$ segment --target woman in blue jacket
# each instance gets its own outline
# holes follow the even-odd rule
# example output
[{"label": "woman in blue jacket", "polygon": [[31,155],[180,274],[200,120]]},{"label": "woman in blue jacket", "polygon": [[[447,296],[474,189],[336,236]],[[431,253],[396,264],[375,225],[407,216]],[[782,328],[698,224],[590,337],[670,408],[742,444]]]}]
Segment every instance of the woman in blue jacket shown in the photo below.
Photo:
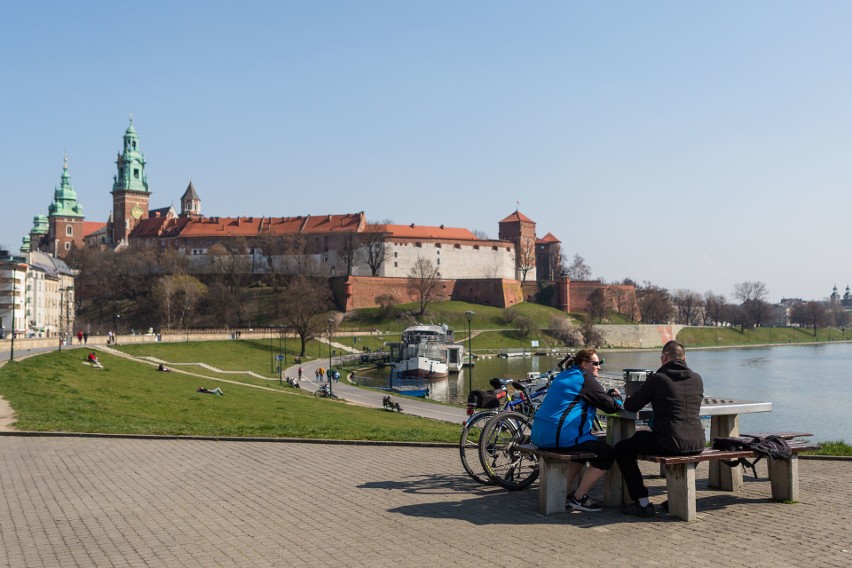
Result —
[{"label": "woman in blue jacket", "polygon": [[569,497],[567,503],[571,508],[587,511],[598,511],[601,507],[588,496],[587,492],[602,477],[615,460],[612,448],[591,433],[597,408],[609,414],[621,409],[621,395],[615,388],[607,393],[597,379],[601,363],[595,349],[584,349],[577,353],[571,366],[556,376],[552,381],[541,407],[537,410],[533,420],[531,437],[533,444],[542,449],[559,449],[595,452],[598,457],[590,461],[590,468],[583,477],[577,490],[571,494],[571,487],[583,464],[579,462],[570,462],[568,469],[568,483]]}]

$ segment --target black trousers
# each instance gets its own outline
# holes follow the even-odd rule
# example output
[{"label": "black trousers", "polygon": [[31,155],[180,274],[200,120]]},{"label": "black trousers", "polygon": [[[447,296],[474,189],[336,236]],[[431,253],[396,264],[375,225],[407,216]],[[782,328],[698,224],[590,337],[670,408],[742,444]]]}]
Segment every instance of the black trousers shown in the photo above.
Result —
[{"label": "black trousers", "polygon": [[683,455],[671,451],[661,446],[652,431],[638,431],[630,438],[618,442],[614,447],[615,457],[632,501],[648,497],[648,491],[644,484],[641,472],[639,468],[636,456],[645,454],[662,455]]}]

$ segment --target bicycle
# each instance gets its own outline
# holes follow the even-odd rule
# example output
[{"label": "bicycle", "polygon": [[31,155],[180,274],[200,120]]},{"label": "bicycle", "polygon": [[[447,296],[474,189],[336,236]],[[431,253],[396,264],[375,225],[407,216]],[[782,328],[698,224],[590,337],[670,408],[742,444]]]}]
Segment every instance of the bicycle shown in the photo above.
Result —
[{"label": "bicycle", "polygon": [[[460,457],[466,473],[477,482],[483,484],[491,484],[495,482],[488,474],[481,457],[479,448],[482,431],[486,423],[499,413],[514,411],[520,411],[526,413],[531,413],[535,406],[535,399],[543,395],[548,390],[546,386],[532,393],[528,392],[525,386],[511,379],[493,378],[488,382],[495,389],[489,393],[480,393],[484,396],[490,395],[487,401],[483,401],[473,392],[468,400],[468,418],[463,425],[459,445]],[[519,395],[515,400],[508,393],[508,385],[514,386]],[[485,406],[484,410],[478,412],[474,410]],[[472,458],[468,455],[471,451],[475,454]],[[500,406],[500,400],[505,398],[504,402]]]},{"label": "bicycle", "polygon": [[315,397],[320,397],[336,399],[338,398],[330,389],[328,384],[324,384],[319,387],[319,389],[313,393]]}]

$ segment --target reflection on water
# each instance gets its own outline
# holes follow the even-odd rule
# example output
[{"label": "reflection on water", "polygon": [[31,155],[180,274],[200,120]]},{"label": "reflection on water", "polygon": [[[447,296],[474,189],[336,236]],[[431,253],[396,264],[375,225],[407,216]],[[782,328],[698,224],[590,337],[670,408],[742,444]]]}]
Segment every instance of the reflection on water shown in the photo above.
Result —
[{"label": "reflection on water", "polygon": [[[852,358],[852,343],[831,343],[825,344],[732,349],[688,350],[687,356],[688,364],[703,376],[706,396],[773,402],[773,412],[740,416],[740,432],[779,431],[795,431],[812,432],[816,440],[844,440],[852,444],[852,416],[844,402],[852,398],[852,380],[847,369]],[[524,378],[529,371],[543,371],[556,367],[559,357],[498,358],[478,359],[471,377],[470,370],[433,382],[430,398],[448,402],[465,403],[470,381],[473,389],[491,389],[487,381],[493,377]],[[619,375],[625,368],[656,369],[659,365],[659,351],[625,352],[602,351],[605,361],[602,372],[609,375]],[[386,377],[387,370],[372,375]]]}]

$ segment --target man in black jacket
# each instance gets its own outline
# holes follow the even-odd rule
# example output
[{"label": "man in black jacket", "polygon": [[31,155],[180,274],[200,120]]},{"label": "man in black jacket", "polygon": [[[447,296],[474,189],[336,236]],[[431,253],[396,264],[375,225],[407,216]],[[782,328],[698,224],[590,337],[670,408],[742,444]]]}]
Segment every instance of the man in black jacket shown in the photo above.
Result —
[{"label": "man in black jacket", "polygon": [[654,506],[648,501],[648,491],[644,484],[636,456],[643,454],[666,455],[694,455],[703,451],[705,444],[704,429],[700,420],[700,408],[703,398],[703,382],[700,376],[687,367],[684,346],[672,340],[663,345],[661,357],[662,365],[658,371],[650,375],[638,391],[624,402],[624,409],[635,413],[650,403],[653,410],[650,431],[636,432],[633,437],[618,442],[614,448],[616,459],[633,502],[622,507],[622,513],[646,517],[654,516]]}]

